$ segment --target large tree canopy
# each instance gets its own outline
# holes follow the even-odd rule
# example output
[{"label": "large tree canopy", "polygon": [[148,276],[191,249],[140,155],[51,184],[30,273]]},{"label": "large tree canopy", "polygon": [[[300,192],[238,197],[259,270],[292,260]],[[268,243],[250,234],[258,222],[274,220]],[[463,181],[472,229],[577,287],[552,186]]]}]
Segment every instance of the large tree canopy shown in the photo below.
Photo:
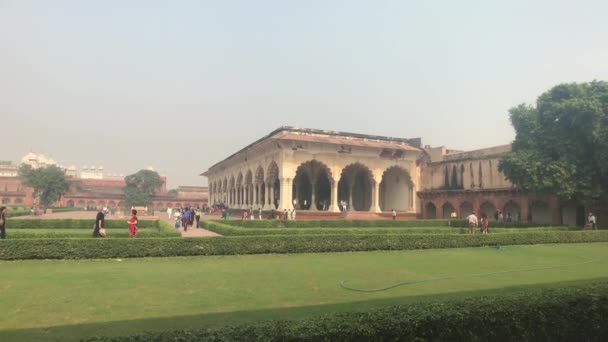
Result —
[{"label": "large tree canopy", "polygon": [[529,191],[547,191],[554,192],[563,199],[591,200],[608,198],[608,82],[594,81],[589,83],[575,84],[564,84],[556,86],[540,96],[537,100],[536,106],[520,105],[510,110],[510,118],[516,134],[512,152],[505,155],[500,162],[499,169],[512,182],[521,189]]},{"label": "large tree canopy", "polygon": [[133,206],[146,206],[152,204],[152,199],[156,191],[163,185],[163,181],[157,172],[149,170],[141,170],[136,173],[125,177],[125,181],[126,185],[124,189],[125,198],[125,202],[128,207]]},{"label": "large tree canopy", "polygon": [[39,198],[41,208],[47,208],[62,197],[70,188],[70,183],[66,178],[65,171],[54,165],[43,168],[34,169],[29,165],[23,164],[18,171],[24,185],[34,189],[33,197]]}]

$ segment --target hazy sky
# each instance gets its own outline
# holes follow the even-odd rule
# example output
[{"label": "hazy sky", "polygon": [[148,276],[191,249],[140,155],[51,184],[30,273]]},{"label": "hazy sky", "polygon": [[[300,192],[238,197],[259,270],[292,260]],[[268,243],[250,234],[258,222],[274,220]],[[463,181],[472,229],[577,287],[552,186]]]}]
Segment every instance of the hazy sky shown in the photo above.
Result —
[{"label": "hazy sky", "polygon": [[471,149],[507,143],[515,136],[508,119],[508,108],[523,102],[533,103],[538,95],[558,83],[608,78],[608,1],[462,1],[358,1],[354,0],[198,1],[60,1],[0,0],[0,159],[17,161],[30,150],[44,153],[65,164],[102,165],[110,172],[131,173],[150,165],[168,176],[170,188],[179,184],[204,185],[207,180],[197,175],[213,164],[281,125],[403,137],[422,137],[424,144]]}]

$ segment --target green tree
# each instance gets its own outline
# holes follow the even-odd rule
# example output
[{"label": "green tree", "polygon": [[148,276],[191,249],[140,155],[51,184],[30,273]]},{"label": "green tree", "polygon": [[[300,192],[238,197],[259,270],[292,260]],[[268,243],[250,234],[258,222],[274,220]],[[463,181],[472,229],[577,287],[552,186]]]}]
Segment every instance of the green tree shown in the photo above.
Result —
[{"label": "green tree", "polygon": [[578,84],[574,83],[557,85],[537,98],[536,107],[522,104],[510,110],[510,118],[516,134],[512,152],[505,155],[499,163],[499,170],[505,174],[508,179],[521,189],[529,191],[549,191],[555,193],[563,199],[573,199],[585,201],[601,199],[606,199],[608,194],[608,81],[594,81],[589,83]]},{"label": "green tree", "polygon": [[34,190],[33,196],[39,199],[41,207],[45,209],[52,205],[56,201],[60,200],[63,195],[69,191],[70,186],[70,182],[68,181],[64,171],[58,167],[54,165],[42,168],[33,169],[30,165],[24,164],[19,168],[19,175],[21,178],[24,185],[33,188]]},{"label": "green tree", "polygon": [[157,172],[149,170],[141,170],[136,173],[125,177],[125,181],[126,185],[124,189],[125,203],[127,207],[136,206],[147,206],[152,204],[152,199],[157,190],[163,185],[163,181]]}]

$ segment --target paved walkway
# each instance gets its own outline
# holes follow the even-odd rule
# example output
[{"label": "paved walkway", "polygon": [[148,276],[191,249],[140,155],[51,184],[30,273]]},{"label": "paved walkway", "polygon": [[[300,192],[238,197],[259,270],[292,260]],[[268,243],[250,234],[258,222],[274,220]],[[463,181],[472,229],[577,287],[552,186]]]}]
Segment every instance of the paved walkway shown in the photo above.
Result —
[{"label": "paved walkway", "polygon": [[[89,219],[94,222],[97,212],[98,211],[77,211],[73,212],[69,212],[55,213],[46,215],[34,216],[27,216],[17,217],[20,219]],[[179,229],[183,237],[210,237],[223,236],[217,233],[201,228],[189,227],[187,232],[183,232],[183,227]],[[156,211],[156,216],[140,216],[140,219],[157,219],[159,218],[173,226],[176,221],[167,219],[166,213],[162,214]],[[107,216],[106,219],[123,219],[128,220],[128,218],[121,215]]]},{"label": "paved walkway", "polygon": [[[191,227],[190,226],[186,232],[180,226],[179,230],[181,233],[182,237],[217,237],[222,235],[216,233],[202,228]],[[160,219],[172,225],[176,224],[174,219],[169,220],[165,212],[163,216],[161,213],[157,213],[157,215],[160,215]]]}]

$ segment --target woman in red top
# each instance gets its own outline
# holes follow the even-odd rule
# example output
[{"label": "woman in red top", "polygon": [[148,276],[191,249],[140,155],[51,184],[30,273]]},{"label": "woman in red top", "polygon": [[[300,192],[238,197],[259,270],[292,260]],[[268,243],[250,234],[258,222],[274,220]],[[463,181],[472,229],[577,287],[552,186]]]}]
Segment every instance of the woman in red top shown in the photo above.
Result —
[{"label": "woman in red top", "polygon": [[138,222],[137,217],[137,211],[133,209],[132,212],[132,216],[128,222],[129,224],[129,229],[130,237],[137,237],[137,226]]}]

